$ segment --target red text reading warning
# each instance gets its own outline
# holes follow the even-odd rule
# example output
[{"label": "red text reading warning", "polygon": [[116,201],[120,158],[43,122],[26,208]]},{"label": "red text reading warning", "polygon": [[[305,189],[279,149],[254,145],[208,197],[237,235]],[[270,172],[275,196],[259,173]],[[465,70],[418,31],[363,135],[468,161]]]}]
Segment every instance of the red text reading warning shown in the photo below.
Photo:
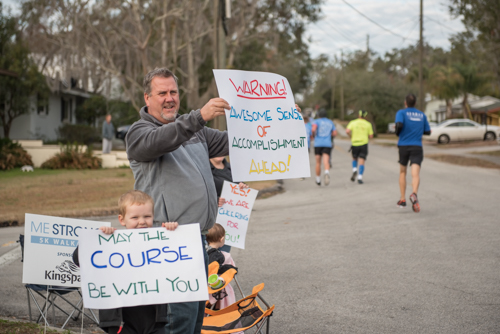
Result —
[{"label": "red text reading warning", "polygon": [[285,85],[284,80],[278,81],[274,83],[264,83],[257,80],[253,80],[248,83],[247,81],[243,81],[242,86],[238,86],[230,79],[229,79],[237,92],[237,96],[240,97],[250,99],[285,99],[287,94]]}]

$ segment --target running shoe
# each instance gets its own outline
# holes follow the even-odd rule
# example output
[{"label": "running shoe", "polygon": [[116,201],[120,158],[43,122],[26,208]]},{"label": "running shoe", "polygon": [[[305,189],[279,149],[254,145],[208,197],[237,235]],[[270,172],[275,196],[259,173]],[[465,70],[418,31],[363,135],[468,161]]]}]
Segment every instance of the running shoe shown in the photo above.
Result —
[{"label": "running shoe", "polygon": [[325,173],[324,176],[324,183],[327,187],[329,185],[330,181],[330,177],[329,173]]},{"label": "running shoe", "polygon": [[318,186],[321,186],[321,182],[319,181],[315,181]]},{"label": "running shoe", "polygon": [[412,207],[413,211],[417,213],[420,212],[420,207],[418,199],[416,194],[414,193],[413,192],[410,196],[410,200],[412,203]]},{"label": "running shoe", "polygon": [[352,175],[350,180],[353,182],[355,181],[357,175],[357,171],[354,171]]},{"label": "running shoe", "polygon": [[406,206],[406,201],[404,200],[399,200],[397,203],[398,207],[401,208],[405,208]]},{"label": "running shoe", "polygon": [[358,184],[363,184],[364,183],[362,179],[358,179]]}]

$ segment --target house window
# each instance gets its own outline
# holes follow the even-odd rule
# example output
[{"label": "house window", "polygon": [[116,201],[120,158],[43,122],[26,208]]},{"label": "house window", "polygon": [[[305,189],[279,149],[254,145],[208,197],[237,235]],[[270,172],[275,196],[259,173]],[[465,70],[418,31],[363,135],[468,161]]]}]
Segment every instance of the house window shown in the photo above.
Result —
[{"label": "house window", "polygon": [[38,115],[46,115],[46,111],[45,106],[38,106],[37,111]]},{"label": "house window", "polygon": [[69,122],[69,105],[67,101],[63,98],[61,98],[61,122]]},{"label": "house window", "polygon": [[49,110],[48,105],[48,100],[45,101],[41,100],[40,96],[37,96],[38,104],[37,111],[38,115],[43,116],[48,115]]}]

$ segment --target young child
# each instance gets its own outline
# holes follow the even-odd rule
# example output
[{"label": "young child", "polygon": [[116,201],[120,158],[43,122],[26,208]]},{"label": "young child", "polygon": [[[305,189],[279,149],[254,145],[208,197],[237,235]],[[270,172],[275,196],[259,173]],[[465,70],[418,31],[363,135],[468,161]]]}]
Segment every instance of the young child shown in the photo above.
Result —
[{"label": "young child", "polygon": [[[114,309],[99,310],[99,326],[108,333],[115,334],[161,334],[165,333],[165,326],[168,321],[168,309],[167,304],[160,304],[158,305],[144,305]],[[133,190],[125,193],[121,196],[118,202],[119,208],[119,213],[118,217],[120,224],[124,226],[128,229],[149,228],[153,227],[154,207],[153,199],[147,194],[141,191]],[[172,231],[178,227],[178,222],[168,222],[162,223],[162,227]],[[111,234],[117,229],[109,226],[103,226],[99,228],[104,234]],[[73,254],[73,262],[79,266],[78,255],[78,246]]]},{"label": "young child", "polygon": [[[215,261],[219,262],[220,265],[218,274],[220,275],[230,268],[235,268],[235,264],[230,254],[224,251],[219,250],[225,243],[225,229],[220,224],[216,223],[208,232],[206,236],[207,245],[206,247],[209,258],[209,263]],[[209,301],[212,305],[218,302],[216,306],[217,309],[222,309],[232,304],[236,301],[234,291],[231,285],[228,284],[224,289],[217,293],[209,296]]]}]

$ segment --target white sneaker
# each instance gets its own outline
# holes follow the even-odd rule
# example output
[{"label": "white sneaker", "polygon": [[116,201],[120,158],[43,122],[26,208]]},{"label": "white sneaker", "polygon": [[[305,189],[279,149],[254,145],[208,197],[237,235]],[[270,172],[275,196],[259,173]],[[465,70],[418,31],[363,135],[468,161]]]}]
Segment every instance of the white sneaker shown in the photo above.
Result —
[{"label": "white sneaker", "polygon": [[330,181],[330,177],[329,173],[325,173],[324,176],[324,183],[327,187],[329,185]]}]

